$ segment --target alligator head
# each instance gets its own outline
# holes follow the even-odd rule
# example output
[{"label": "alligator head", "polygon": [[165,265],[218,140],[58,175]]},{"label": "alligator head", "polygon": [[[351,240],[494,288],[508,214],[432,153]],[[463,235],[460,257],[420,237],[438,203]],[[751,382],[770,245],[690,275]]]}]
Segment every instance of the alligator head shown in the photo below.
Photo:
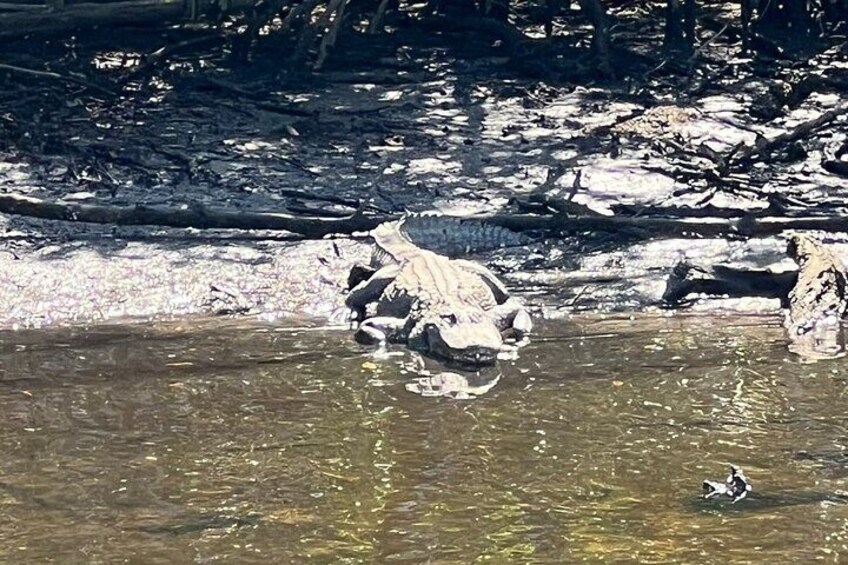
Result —
[{"label": "alligator head", "polygon": [[465,304],[452,304],[448,303],[435,308],[430,307],[422,318],[418,321],[410,334],[409,345],[432,356],[462,365],[471,366],[490,365],[494,363],[503,344],[503,338],[497,326],[482,309]]}]

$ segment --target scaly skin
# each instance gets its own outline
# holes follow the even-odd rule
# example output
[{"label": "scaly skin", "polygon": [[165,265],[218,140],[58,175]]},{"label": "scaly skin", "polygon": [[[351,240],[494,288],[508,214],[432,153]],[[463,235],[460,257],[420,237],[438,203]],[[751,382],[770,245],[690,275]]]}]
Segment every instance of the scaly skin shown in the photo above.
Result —
[{"label": "scaly skin", "polygon": [[[514,333],[519,337],[529,331],[531,324],[528,315],[517,301],[508,297],[506,290],[493,274],[483,267],[467,261],[453,260],[413,245],[403,234],[400,223],[380,225],[372,234],[376,244],[373,262],[378,269],[371,277],[354,287],[345,302],[360,315],[361,322],[357,332],[357,340],[368,342],[388,341],[406,343],[412,348],[436,357],[466,365],[492,364],[504,345],[504,334]],[[366,316],[369,306],[373,315]]]}]

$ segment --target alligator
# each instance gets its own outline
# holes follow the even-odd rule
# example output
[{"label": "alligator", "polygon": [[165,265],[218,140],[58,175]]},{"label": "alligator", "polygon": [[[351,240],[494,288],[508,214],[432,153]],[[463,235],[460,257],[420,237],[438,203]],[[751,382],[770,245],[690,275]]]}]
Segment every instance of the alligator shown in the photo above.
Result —
[{"label": "alligator", "polygon": [[370,232],[375,244],[370,267],[357,266],[352,269],[349,281],[351,288],[346,303],[359,321],[355,337],[357,341],[368,344],[390,342],[403,343],[430,356],[465,366],[493,365],[499,352],[507,348],[505,340],[522,339],[532,328],[530,317],[520,302],[509,294],[502,282],[488,269],[473,261],[451,258],[416,245],[414,238],[429,239],[428,244],[468,235],[468,246],[477,251],[517,244],[523,239],[509,230],[481,223],[434,216],[409,216],[396,222],[386,222]]},{"label": "alligator", "polygon": [[684,263],[675,266],[669,279],[663,298],[666,304],[677,305],[690,293],[738,296],[763,296],[781,299],[781,306],[787,309],[784,324],[790,341],[789,349],[807,359],[835,358],[844,355],[845,345],[841,321],[848,312],[848,298],[846,294],[846,270],[839,258],[816,238],[808,234],[796,233],[789,237],[787,253],[799,266],[797,271],[774,272],[762,270],[745,270],[722,266],[703,268]]}]

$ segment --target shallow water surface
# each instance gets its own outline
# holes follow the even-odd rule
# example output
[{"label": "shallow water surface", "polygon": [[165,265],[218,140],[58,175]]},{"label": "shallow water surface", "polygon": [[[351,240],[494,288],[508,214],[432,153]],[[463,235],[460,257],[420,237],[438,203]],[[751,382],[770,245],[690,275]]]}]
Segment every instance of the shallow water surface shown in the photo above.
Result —
[{"label": "shallow water surface", "polygon": [[[421,363],[401,348],[376,356],[352,341],[350,332],[291,325],[270,326],[188,322],[167,325],[2,333],[0,341],[0,562],[158,563],[546,563],[593,562],[687,563],[842,562],[848,553],[846,366],[841,360],[804,364],[787,352],[779,321],[771,318],[641,317],[635,319],[594,317],[545,322],[518,358],[476,375],[438,375],[443,368]],[[741,466],[755,486],[751,497],[736,504],[699,498],[703,478],[724,478],[729,461]]]}]

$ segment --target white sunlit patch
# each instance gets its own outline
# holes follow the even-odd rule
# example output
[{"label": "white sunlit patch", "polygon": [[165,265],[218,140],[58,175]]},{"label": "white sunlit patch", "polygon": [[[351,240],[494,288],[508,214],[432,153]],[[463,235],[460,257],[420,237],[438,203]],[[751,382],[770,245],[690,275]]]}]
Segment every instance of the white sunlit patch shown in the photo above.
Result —
[{"label": "white sunlit patch", "polygon": [[404,96],[404,92],[399,90],[394,90],[392,91],[388,91],[380,95],[379,100],[384,101],[395,101],[400,100]]},{"label": "white sunlit patch", "polygon": [[154,78],[150,81],[150,85],[156,89],[164,91],[173,89],[173,86],[159,78]]},{"label": "white sunlit patch", "polygon": [[448,160],[447,155],[444,159],[436,158],[425,158],[410,160],[408,168],[409,173],[414,175],[425,174],[441,174],[458,173],[461,169],[461,165],[458,161]]},{"label": "white sunlit patch", "polygon": [[140,52],[111,51],[98,54],[92,61],[95,68],[101,70],[124,68],[130,68],[137,67],[140,63],[142,55]]},{"label": "white sunlit patch", "polygon": [[383,169],[382,174],[387,175],[395,174],[404,170],[405,168],[403,164],[398,163],[394,163]]}]

